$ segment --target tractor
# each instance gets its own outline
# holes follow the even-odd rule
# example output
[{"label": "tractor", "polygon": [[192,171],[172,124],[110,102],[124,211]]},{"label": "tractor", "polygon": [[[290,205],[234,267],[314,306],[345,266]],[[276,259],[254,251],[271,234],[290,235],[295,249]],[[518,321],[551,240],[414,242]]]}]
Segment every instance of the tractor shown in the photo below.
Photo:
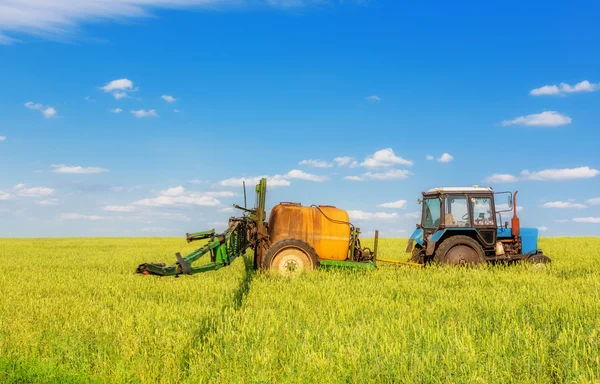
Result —
[{"label": "tractor", "polygon": [[[346,211],[330,205],[317,205],[305,206],[295,202],[281,202],[272,208],[268,220],[265,212],[267,180],[263,177],[256,186],[256,200],[255,207],[251,209],[246,208],[246,195],[244,182],[244,208],[234,203],[234,207],[243,211],[243,217],[230,217],[228,228],[222,233],[217,234],[214,230],[186,234],[187,242],[209,239],[205,245],[185,256],[176,253],[177,262],[169,266],[162,263],[145,263],[139,265],[136,272],[146,275],[177,276],[184,274],[193,274],[217,269],[230,265],[234,259],[244,254],[248,248],[254,252],[253,266],[254,270],[270,270],[282,275],[294,275],[321,267],[331,267],[370,268],[376,266],[376,261],[413,265],[421,265],[406,261],[377,259],[378,233],[376,230],[373,249],[361,246],[359,229],[352,224]],[[210,255],[210,262],[202,265],[191,265],[206,254]]]},{"label": "tractor", "polygon": [[[524,261],[535,263],[546,263],[551,261],[538,247],[538,228],[521,228],[517,212],[516,197],[518,192],[495,192],[489,187],[472,186],[474,187],[456,187],[434,188],[422,193],[422,199],[418,199],[422,207],[421,223],[417,225],[408,242],[406,252],[411,254],[410,260],[415,263],[428,264],[472,265],[484,263]],[[508,209],[498,210],[495,204],[496,196],[506,195],[508,205]],[[503,225],[502,214],[513,211],[510,229],[507,221]]]}]

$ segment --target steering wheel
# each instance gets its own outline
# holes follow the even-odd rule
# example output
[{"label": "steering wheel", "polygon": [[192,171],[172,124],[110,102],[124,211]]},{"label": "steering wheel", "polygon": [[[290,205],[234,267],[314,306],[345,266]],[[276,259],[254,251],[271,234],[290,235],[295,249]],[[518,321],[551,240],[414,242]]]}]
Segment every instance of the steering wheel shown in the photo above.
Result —
[{"label": "steering wheel", "polygon": [[463,215],[462,219],[465,220],[467,220],[469,215],[468,213],[465,213],[465,215]]}]

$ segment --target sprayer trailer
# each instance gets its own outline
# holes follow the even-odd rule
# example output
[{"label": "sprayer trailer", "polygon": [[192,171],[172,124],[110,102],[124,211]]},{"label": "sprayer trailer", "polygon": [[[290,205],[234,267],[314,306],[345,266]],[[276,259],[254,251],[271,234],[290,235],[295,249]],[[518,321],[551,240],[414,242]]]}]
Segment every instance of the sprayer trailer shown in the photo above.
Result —
[{"label": "sprayer trailer", "polygon": [[[165,276],[177,276],[181,274],[193,274],[221,268],[227,265],[250,249],[254,252],[253,268],[263,270],[271,270],[284,275],[288,275],[321,267],[376,267],[376,261],[421,266],[421,264],[405,261],[377,259],[378,231],[375,231],[374,249],[360,246],[360,230],[351,223],[347,212],[332,205],[319,205],[303,206],[299,203],[282,202],[274,206],[271,210],[268,221],[266,221],[266,197],[267,181],[264,177],[256,187],[256,200],[254,209],[246,208],[246,195],[244,186],[244,207],[234,204],[234,207],[243,211],[243,216],[229,218],[229,226],[223,233],[217,234],[214,230],[185,234],[188,242],[209,239],[205,245],[185,256],[176,253],[177,262],[169,266],[162,263],[145,263],[138,266],[137,273]],[[206,254],[210,255],[210,263],[196,266],[191,265]]]},{"label": "sprayer trailer", "polygon": [[[544,263],[552,261],[538,247],[538,228],[521,228],[517,213],[516,196],[518,192],[494,192],[491,188],[474,186],[472,187],[456,187],[434,188],[422,193],[423,198],[418,200],[422,205],[422,215],[421,222],[410,237],[406,251],[412,254],[410,260],[417,263],[464,264],[477,264],[487,262],[508,262],[522,260],[537,263]],[[508,209],[496,210],[495,198],[501,195],[507,196]],[[513,211],[510,229],[508,222],[503,223],[502,214]]]}]

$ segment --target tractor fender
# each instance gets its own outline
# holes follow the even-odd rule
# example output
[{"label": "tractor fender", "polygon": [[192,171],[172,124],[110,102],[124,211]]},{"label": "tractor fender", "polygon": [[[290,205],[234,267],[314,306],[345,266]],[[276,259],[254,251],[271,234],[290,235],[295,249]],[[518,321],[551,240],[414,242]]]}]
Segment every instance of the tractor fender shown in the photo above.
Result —
[{"label": "tractor fender", "polygon": [[423,245],[423,230],[420,228],[416,228],[411,235],[408,241],[408,246],[407,244],[406,252],[408,253],[412,252],[413,246],[413,241],[417,243],[418,245],[422,247]]}]

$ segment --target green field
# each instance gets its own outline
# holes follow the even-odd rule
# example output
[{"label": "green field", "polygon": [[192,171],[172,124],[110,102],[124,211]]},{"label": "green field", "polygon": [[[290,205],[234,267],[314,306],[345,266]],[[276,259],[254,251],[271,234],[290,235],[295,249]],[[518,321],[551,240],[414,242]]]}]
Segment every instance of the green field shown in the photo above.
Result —
[{"label": "green field", "polygon": [[[385,266],[373,271],[317,271],[291,280],[247,270],[244,259],[238,258],[229,268],[181,278],[136,275],[134,271],[140,262],[174,262],[174,252],[194,249],[182,239],[104,239],[0,240],[0,383],[48,382],[67,383],[198,383],[291,382],[295,383],[370,382],[581,383],[600,382],[600,238],[543,238],[540,245],[554,261],[549,267],[526,265],[469,269],[446,267],[419,268]],[[406,239],[382,239],[380,257],[405,259]]]}]

